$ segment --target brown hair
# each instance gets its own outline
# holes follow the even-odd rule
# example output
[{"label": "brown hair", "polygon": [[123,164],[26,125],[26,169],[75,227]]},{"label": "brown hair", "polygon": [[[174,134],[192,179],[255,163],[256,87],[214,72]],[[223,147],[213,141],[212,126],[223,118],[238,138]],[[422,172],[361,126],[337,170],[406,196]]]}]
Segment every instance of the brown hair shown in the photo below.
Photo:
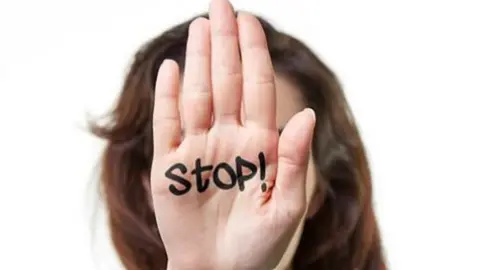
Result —
[{"label": "brown hair", "polygon": [[[275,71],[295,84],[302,92],[305,105],[315,110],[317,119],[312,148],[318,179],[318,191],[322,199],[322,206],[315,215],[306,221],[303,234],[293,262],[293,268],[297,270],[320,269],[353,270],[380,270],[385,268],[379,233],[372,205],[371,175],[363,144],[341,87],[333,72],[323,63],[300,41],[276,29],[263,19],[258,18],[263,26]],[[183,71],[188,28],[193,18],[170,29],[146,44],[137,52],[125,80],[121,95],[109,116],[108,124],[91,123],[91,131],[108,142],[102,158],[101,169],[101,189],[107,207],[111,238],[123,264],[128,270],[166,269],[167,257],[156,227],[155,215],[150,205],[150,196],[142,184],[144,177],[149,175],[152,158],[152,120],[154,89],[157,72],[162,61],[167,58],[175,60]]]}]

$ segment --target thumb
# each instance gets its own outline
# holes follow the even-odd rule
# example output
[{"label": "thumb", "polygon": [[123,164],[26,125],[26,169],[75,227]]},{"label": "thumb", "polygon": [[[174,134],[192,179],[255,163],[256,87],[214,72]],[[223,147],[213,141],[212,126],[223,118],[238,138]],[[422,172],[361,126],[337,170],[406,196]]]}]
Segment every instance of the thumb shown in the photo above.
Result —
[{"label": "thumb", "polygon": [[272,191],[272,200],[276,201],[276,204],[287,207],[286,211],[291,210],[297,212],[297,210],[302,212],[297,214],[302,214],[306,207],[306,175],[309,157],[311,143],[315,127],[316,118],[313,109],[307,108],[293,116],[286,125],[279,139],[278,152],[278,163],[277,174],[274,193]]}]

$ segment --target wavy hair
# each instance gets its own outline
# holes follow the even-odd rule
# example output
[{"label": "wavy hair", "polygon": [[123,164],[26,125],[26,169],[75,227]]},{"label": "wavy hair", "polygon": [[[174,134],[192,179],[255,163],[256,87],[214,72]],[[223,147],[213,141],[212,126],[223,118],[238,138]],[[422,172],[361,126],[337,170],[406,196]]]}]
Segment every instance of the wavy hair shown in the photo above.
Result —
[{"label": "wavy hair", "polygon": [[[317,119],[312,148],[317,178],[317,194],[321,199],[321,206],[316,214],[306,221],[301,239],[293,261],[293,269],[298,270],[353,270],[386,270],[379,232],[372,204],[371,175],[363,143],[340,84],[335,75],[306,45],[297,39],[278,30],[265,20],[257,16],[265,32],[272,61],[276,74],[284,76],[300,89],[305,105],[315,110]],[[107,141],[100,165],[100,190],[107,208],[110,233],[115,248],[124,266],[129,270],[153,270],[166,269],[167,257],[161,238],[156,226],[155,215],[150,205],[150,199],[142,183],[144,178],[149,175],[153,156],[152,119],[155,81],[159,67],[164,59],[173,59],[179,64],[181,72],[184,67],[188,27],[195,17],[171,28],[142,46],[136,54],[125,79],[121,93],[114,107],[108,115],[108,123],[91,122],[90,127],[93,134]],[[204,13],[202,17],[209,18]]]}]

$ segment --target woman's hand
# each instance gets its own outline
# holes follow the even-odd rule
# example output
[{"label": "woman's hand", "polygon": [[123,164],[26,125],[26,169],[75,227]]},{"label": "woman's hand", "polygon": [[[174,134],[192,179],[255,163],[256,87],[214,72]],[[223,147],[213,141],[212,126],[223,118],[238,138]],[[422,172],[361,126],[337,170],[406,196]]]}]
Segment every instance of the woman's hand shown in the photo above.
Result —
[{"label": "woman's hand", "polygon": [[242,13],[236,18],[227,0],[213,0],[210,9],[210,20],[199,18],[190,25],[184,76],[181,85],[178,65],[170,60],[164,61],[158,73],[153,121],[154,143],[154,156],[151,174],[152,194],[158,227],[168,255],[169,269],[273,269],[280,260],[306,209],[305,179],[310,147],[315,121],[314,113],[309,108],[293,116],[285,127],[280,139],[276,125],[276,99],[274,74],[264,33],[258,20],[252,16]]}]

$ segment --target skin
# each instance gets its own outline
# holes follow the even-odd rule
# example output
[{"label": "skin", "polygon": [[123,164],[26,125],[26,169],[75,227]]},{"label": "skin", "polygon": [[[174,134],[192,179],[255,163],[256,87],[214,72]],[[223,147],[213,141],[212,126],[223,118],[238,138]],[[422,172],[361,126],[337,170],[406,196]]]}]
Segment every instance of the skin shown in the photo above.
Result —
[{"label": "skin", "polygon": [[[316,178],[315,168],[312,157],[310,155],[307,172],[306,183],[306,190],[308,210],[304,215],[301,222],[298,227],[288,246],[275,270],[291,270],[291,264],[303,231],[302,229],[305,220],[314,215],[320,206],[319,199],[316,192]],[[276,117],[277,130],[281,131],[284,128],[289,119],[298,112],[302,111],[305,107],[301,99],[300,90],[293,84],[283,77],[275,75],[276,95]],[[144,182],[147,193],[151,193],[148,180],[146,177]],[[151,201],[150,205],[153,209],[153,204]],[[242,114],[242,119],[244,119],[244,114]]]},{"label": "skin", "polygon": [[[305,213],[300,224],[290,242],[287,249],[283,255],[281,261],[274,270],[291,270],[291,263],[294,256],[303,231],[303,227],[304,221],[315,214],[319,207],[318,197],[316,192],[316,177],[315,168],[312,157],[310,155],[308,166],[306,180],[306,192],[308,209]],[[277,127],[280,131],[292,117],[297,113],[303,110],[305,106],[302,101],[299,88],[281,76],[276,76],[276,101],[277,106],[276,110],[277,122]]]},{"label": "skin", "polygon": [[[200,18],[191,23],[187,47],[186,66],[181,83],[178,65],[169,59],[161,65],[157,78],[153,119],[154,154],[150,178],[153,207],[159,230],[169,258],[169,269],[287,269],[290,264],[301,233],[301,225],[308,214],[315,184],[310,149],[316,115],[309,109],[304,110],[297,88],[274,74],[263,31],[256,17],[241,12],[236,19],[227,0],[213,0],[210,9],[210,20]],[[225,162],[233,165],[236,155],[257,163],[258,152],[265,152],[267,166],[265,181],[270,189],[262,193],[258,174],[247,182],[246,189],[241,193],[238,188],[223,190],[213,185],[201,194],[194,190],[181,196],[172,195],[170,185],[182,189],[164,176],[167,169],[174,164],[183,163],[190,167],[198,157],[206,163],[214,165]],[[195,186],[195,178],[185,173],[185,178]],[[212,179],[212,171],[202,174],[203,179]],[[279,127],[283,129],[282,135],[277,134]]]}]

